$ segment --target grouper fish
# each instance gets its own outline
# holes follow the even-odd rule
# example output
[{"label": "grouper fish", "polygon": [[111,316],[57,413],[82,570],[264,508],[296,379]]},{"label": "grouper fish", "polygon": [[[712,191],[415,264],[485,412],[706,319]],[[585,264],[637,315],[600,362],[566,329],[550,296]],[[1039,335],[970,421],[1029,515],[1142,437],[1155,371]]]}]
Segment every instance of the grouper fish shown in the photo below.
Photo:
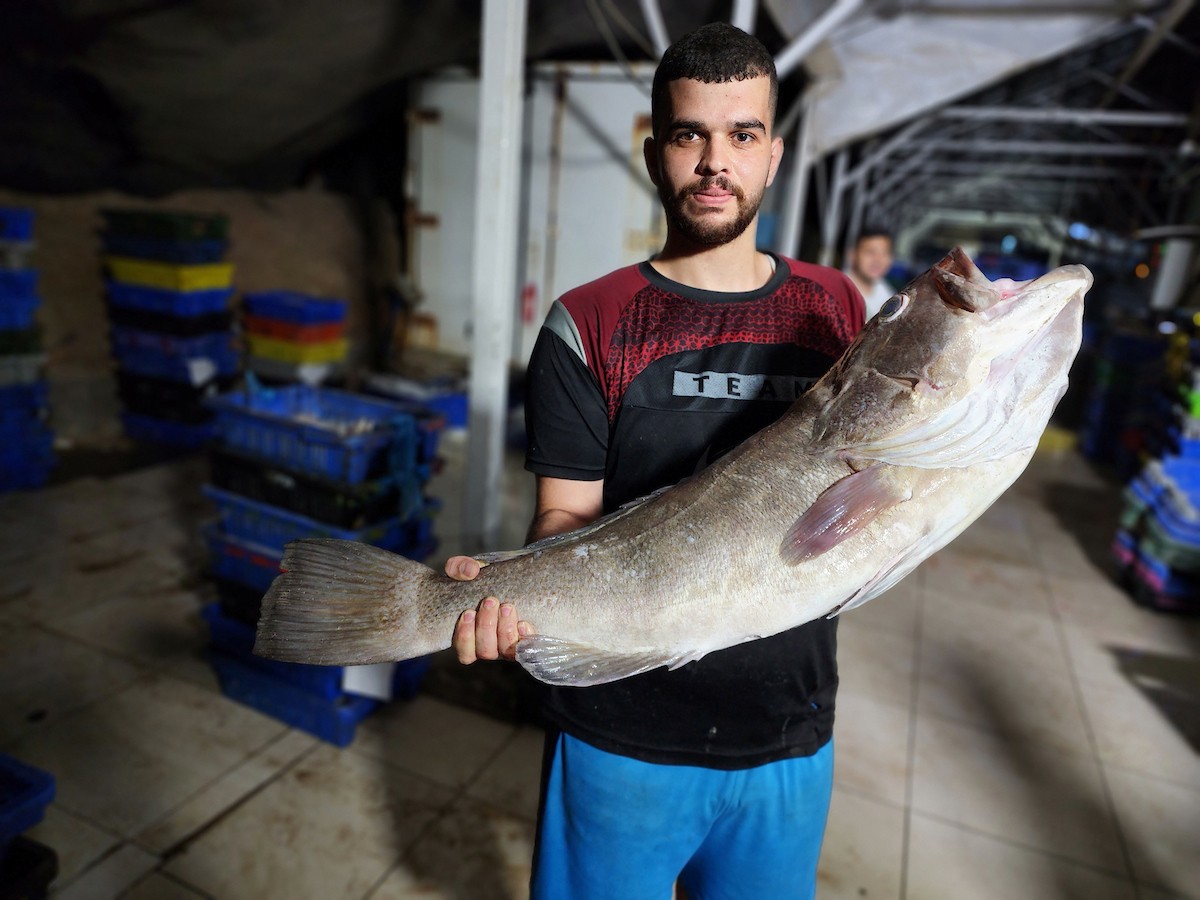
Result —
[{"label": "grouper fish", "polygon": [[1083,298],[1093,279],[1086,267],[1066,265],[1030,282],[989,281],[958,247],[887,301],[828,372],[775,422],[690,479],[627,506],[581,529],[515,551],[481,555],[485,566],[476,580],[462,583],[413,561],[369,545],[338,540],[300,540],[287,545],[279,574],[264,598],[254,652],[275,659],[318,664],[362,664],[406,659],[447,648],[458,616],[487,595],[511,602],[538,632],[517,642],[516,661],[543,682],[575,687],[604,683],[662,666],[680,667],[707,654],[851,609],[881,595],[980,516],[1024,470],[1067,384],[1068,371],[1080,345]]}]

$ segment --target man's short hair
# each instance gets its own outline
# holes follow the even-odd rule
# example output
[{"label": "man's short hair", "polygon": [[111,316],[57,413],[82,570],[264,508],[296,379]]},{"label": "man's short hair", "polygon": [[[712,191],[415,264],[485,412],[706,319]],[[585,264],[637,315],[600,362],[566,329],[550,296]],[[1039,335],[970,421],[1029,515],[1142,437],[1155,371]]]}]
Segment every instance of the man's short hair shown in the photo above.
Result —
[{"label": "man's short hair", "polygon": [[890,231],[878,226],[869,226],[863,228],[859,233],[855,241],[855,246],[866,240],[874,238],[886,238],[891,243],[894,241],[893,236]]},{"label": "man's short hair", "polygon": [[671,112],[667,85],[678,79],[692,79],[707,83],[724,83],[766,76],[770,81],[770,121],[766,124],[771,128],[775,116],[778,93],[778,81],[773,57],[758,39],[727,23],[715,22],[703,26],[683,36],[667,49],[655,72],[652,89],[652,122],[656,138],[667,122]]}]

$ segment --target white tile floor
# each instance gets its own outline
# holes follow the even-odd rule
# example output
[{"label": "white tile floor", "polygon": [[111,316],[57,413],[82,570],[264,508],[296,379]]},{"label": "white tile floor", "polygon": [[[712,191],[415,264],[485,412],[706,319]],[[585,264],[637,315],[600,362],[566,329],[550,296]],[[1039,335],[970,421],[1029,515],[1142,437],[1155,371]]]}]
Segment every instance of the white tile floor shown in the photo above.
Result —
[{"label": "white tile floor", "polygon": [[[481,713],[488,704],[511,711],[494,687],[471,694],[488,677],[440,657],[425,691],[414,701],[392,704],[362,724],[352,745],[340,750],[224,698],[202,656],[206,633],[197,611],[212,595],[200,574],[204,554],[195,526],[208,512],[197,486],[206,478],[203,459],[191,459],[108,479],[79,479],[42,492],[0,496],[0,750],[55,773],[59,795],[32,836],[56,849],[62,870],[54,889],[62,898],[520,898],[526,894],[541,740],[537,727]],[[1119,491],[1072,454],[1037,458],[1022,480],[961,538],[885,597],[847,615],[842,623],[835,796],[820,871],[820,897],[924,900],[1200,897],[1200,622],[1136,607],[1105,575],[1105,546],[1112,532]],[[456,550],[463,440],[449,435],[442,445],[449,465],[431,488],[445,498],[440,555]],[[513,462],[505,544],[518,543],[529,513],[529,480]],[[434,685],[458,684],[465,702],[452,704]]]}]

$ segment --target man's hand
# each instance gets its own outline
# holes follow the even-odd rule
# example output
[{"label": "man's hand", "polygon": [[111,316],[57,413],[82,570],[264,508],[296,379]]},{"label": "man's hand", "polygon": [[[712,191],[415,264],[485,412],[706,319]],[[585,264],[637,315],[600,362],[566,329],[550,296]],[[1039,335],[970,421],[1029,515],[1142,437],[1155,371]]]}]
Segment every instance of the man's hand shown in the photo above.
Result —
[{"label": "man's hand", "polygon": [[[514,659],[518,639],[536,633],[530,623],[518,621],[515,608],[511,603],[500,604],[495,597],[486,597],[476,610],[467,610],[460,617],[455,627],[452,646],[461,664],[470,664],[479,659]],[[456,580],[469,581],[478,576],[482,565],[476,560],[465,555],[449,558],[445,567],[446,574]]]}]

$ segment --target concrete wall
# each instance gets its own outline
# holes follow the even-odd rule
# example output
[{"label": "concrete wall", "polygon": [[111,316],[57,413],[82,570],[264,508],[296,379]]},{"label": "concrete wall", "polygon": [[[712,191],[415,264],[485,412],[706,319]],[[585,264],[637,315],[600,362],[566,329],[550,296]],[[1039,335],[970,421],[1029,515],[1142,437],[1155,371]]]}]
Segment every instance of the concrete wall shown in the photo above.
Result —
[{"label": "concrete wall", "polygon": [[[0,190],[0,204],[32,207],[36,213],[33,265],[41,270],[42,309],[38,312],[48,359],[53,427],[61,441],[96,447],[114,446],[122,441],[100,267],[102,219],[98,210],[104,207],[150,208],[225,213],[230,217],[230,261],[235,264],[235,284],[239,293],[286,288],[323,296],[341,297],[350,300],[349,327],[353,347],[360,352],[367,329],[365,300],[369,283],[363,241],[352,205],[345,197],[321,190],[299,190],[273,194],[210,190],[182,192],[154,202],[112,193],[57,197],[35,196]],[[395,270],[395,226],[377,210],[386,223],[384,263],[375,260],[373,278],[380,279],[379,268]]]}]

